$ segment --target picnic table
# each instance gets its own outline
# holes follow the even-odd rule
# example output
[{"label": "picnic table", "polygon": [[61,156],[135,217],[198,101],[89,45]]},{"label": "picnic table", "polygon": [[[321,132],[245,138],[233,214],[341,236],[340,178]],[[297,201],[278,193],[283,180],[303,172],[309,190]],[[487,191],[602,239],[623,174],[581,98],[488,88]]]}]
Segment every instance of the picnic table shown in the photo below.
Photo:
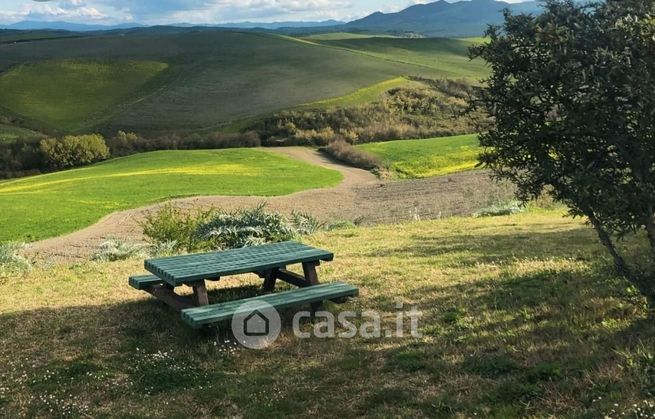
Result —
[{"label": "picnic table", "polygon": [[[256,300],[265,302],[278,309],[297,305],[310,304],[315,311],[323,301],[331,300],[338,301],[358,294],[357,288],[341,282],[320,285],[316,268],[323,262],[328,262],[334,259],[333,253],[296,242],[290,241],[227,251],[167,257],[146,260],[144,266],[152,274],[129,277],[129,285],[136,289],[147,292],[176,310],[181,311],[183,320],[194,328],[199,328],[205,325],[230,319],[237,310],[239,303]],[[239,301],[210,305],[205,281],[218,281],[225,276],[254,273],[263,279],[263,291],[269,294]],[[294,285],[297,289],[271,295],[278,280]],[[187,285],[193,289],[192,298],[177,294],[176,288]],[[297,264],[302,264],[303,276],[289,271],[287,266]]]}]

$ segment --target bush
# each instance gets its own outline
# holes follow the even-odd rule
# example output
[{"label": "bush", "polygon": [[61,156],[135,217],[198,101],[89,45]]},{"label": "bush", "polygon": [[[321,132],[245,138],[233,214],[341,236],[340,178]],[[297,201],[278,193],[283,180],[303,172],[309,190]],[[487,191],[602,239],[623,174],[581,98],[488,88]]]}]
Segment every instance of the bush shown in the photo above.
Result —
[{"label": "bush", "polygon": [[20,251],[24,249],[25,245],[21,243],[0,243],[0,276],[26,271],[31,269],[31,264],[27,259],[20,255]]},{"label": "bush", "polygon": [[392,89],[385,93],[379,102],[357,106],[280,112],[255,124],[252,128],[260,134],[263,145],[309,145],[324,146],[341,137],[352,144],[389,140],[437,137],[471,133],[487,129],[490,123],[483,112],[464,113],[468,106],[468,98],[473,90],[472,86],[465,81],[414,79],[414,86]]},{"label": "bush", "polygon": [[310,214],[303,212],[294,210],[291,215],[290,222],[295,229],[298,235],[310,235],[315,233],[322,228],[323,225],[314,217]]},{"label": "bush", "polygon": [[289,219],[278,213],[267,212],[263,204],[251,209],[245,209],[229,212],[212,209],[187,213],[168,205],[164,207],[157,213],[149,214],[143,224],[144,233],[152,244],[150,252],[159,255],[208,250],[220,250],[258,245],[267,243],[291,240],[300,236],[314,233],[323,226],[311,215],[299,212],[293,212]]},{"label": "bush", "polygon": [[39,147],[44,159],[46,166],[51,169],[62,169],[85,165],[106,159],[110,156],[109,150],[102,136],[96,134],[91,135],[67,136],[61,139],[50,138],[41,141]]},{"label": "bush", "polygon": [[165,257],[172,256],[176,255],[180,253],[177,242],[175,241],[164,241],[166,242],[161,242],[153,244],[147,249],[151,257]]},{"label": "bush", "polygon": [[382,162],[375,156],[365,151],[356,148],[350,144],[342,140],[338,140],[331,143],[326,147],[321,150],[336,159],[349,165],[367,170],[373,170],[382,166]]},{"label": "bush", "polygon": [[264,204],[252,209],[240,210],[233,212],[218,212],[208,221],[200,225],[197,231],[198,237],[208,242],[213,249],[220,250],[260,245],[267,243],[291,240],[299,235],[298,231],[282,214],[266,212]]},{"label": "bush", "polygon": [[493,205],[489,207],[481,209],[475,212],[473,216],[477,218],[480,217],[486,217],[503,216],[512,215],[520,213],[524,211],[524,209],[519,201],[513,201],[505,204]]},{"label": "bush", "polygon": [[331,223],[326,226],[326,230],[331,231],[343,229],[349,229],[357,227],[356,223],[350,220],[338,220]]},{"label": "bush", "polygon": [[103,262],[111,262],[125,260],[135,258],[141,258],[148,257],[147,247],[143,245],[128,243],[128,242],[116,239],[109,239],[100,245],[99,250],[92,256],[92,260]]},{"label": "bush", "polygon": [[257,133],[252,132],[236,133],[226,133],[218,132],[202,134],[195,134],[185,135],[175,134],[165,135],[154,138],[144,138],[136,134],[119,131],[116,135],[108,140],[107,143],[111,151],[112,156],[123,156],[136,153],[163,150],[183,150],[206,149],[216,149],[250,147],[257,147],[261,145],[261,141]]},{"label": "bush", "polygon": [[118,157],[143,152],[167,150],[217,149],[260,146],[261,142],[258,134],[254,132],[236,133],[222,133],[192,134],[188,135],[172,134],[149,139],[133,133],[121,131],[105,141],[98,135],[90,135],[75,137],[70,136],[62,139],[31,140],[23,139],[12,141],[0,141],[0,178],[8,178],[39,174],[45,172],[84,165],[110,157]]},{"label": "bush", "polygon": [[162,243],[169,243],[175,252],[200,250],[207,246],[206,242],[198,238],[197,231],[200,225],[207,222],[211,218],[215,211],[214,210],[204,211],[198,211],[194,213],[186,213],[168,203],[157,212],[148,214],[142,224],[143,232],[153,246],[161,246]]}]

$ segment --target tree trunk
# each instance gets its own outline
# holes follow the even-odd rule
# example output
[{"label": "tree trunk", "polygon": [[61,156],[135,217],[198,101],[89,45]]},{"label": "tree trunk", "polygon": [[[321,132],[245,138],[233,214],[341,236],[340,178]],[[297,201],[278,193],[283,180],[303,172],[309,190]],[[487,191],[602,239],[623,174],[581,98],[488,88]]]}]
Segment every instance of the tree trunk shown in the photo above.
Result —
[{"label": "tree trunk", "polygon": [[617,249],[610,235],[605,229],[600,221],[598,220],[593,212],[590,212],[587,216],[598,235],[601,242],[613,258],[616,269],[619,274],[624,277],[639,290],[641,294],[648,298],[651,303],[655,305],[655,289],[648,279],[635,274],[629,267],[626,262]]},{"label": "tree trunk", "polygon": [[645,226],[650,245],[651,252],[651,256],[655,262],[655,220],[653,216],[651,211],[647,220],[646,221]]}]

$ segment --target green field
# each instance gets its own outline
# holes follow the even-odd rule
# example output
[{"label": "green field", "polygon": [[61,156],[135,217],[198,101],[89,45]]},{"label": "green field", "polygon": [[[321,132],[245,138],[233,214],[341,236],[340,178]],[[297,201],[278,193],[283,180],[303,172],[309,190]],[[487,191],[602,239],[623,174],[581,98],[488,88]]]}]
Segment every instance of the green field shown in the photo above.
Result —
[{"label": "green field", "polygon": [[150,81],[169,66],[165,63],[124,61],[120,62],[72,61],[49,61],[30,64],[23,64],[13,68],[0,76],[0,104],[14,114],[53,130],[73,132],[92,127],[115,111],[114,107],[126,101],[137,93]]},{"label": "green field", "polygon": [[312,109],[318,108],[341,107],[349,107],[379,101],[383,94],[392,89],[408,85],[412,83],[410,80],[404,77],[398,77],[361,89],[349,94],[339,97],[326,99],[308,104],[301,105],[299,108]]},{"label": "green field", "polygon": [[[470,63],[466,57],[466,43],[462,41],[372,38],[335,41],[309,41],[288,37],[247,32],[209,30],[159,29],[153,28],[132,33],[47,40],[26,44],[0,44],[0,78],[5,80],[0,91],[0,108],[26,120],[35,128],[47,127],[51,130],[85,129],[113,133],[120,129],[148,135],[176,131],[195,131],[221,128],[239,121],[331,98],[339,98],[399,77],[411,76],[430,77],[477,77],[484,69],[477,63]],[[93,63],[124,63],[133,61],[165,63],[169,68],[142,90],[142,82],[153,74],[114,73],[118,69],[108,65],[93,75]],[[66,63],[88,63],[88,69],[70,69]],[[106,83],[107,79],[124,79],[127,84]],[[80,95],[80,104],[70,98]],[[46,84],[54,76],[56,83]]]},{"label": "green field", "polygon": [[474,169],[477,164],[480,151],[476,134],[459,136],[427,139],[421,140],[405,140],[365,144],[356,147],[378,156],[388,168],[400,178],[421,178],[444,175]]},{"label": "green field", "polygon": [[40,41],[45,40],[69,38],[81,37],[82,35],[74,33],[63,31],[38,30],[28,31],[20,30],[22,31],[10,30],[6,31],[0,30],[0,44],[5,43],[19,43]]},{"label": "green field", "polygon": [[[422,337],[367,338],[299,339],[293,336],[290,321],[299,308],[285,313],[282,336],[266,351],[240,349],[215,334],[189,330],[177,314],[147,294],[130,289],[126,278],[143,271],[143,261],[59,265],[0,280],[0,417],[239,417],[256,418],[285,417],[530,418],[556,418],[651,417],[634,413],[652,398],[655,351],[655,322],[646,302],[625,281],[612,273],[611,263],[592,230],[581,221],[563,217],[560,212],[483,219],[458,218],[410,224],[339,230],[310,237],[308,243],[335,252],[335,260],[318,268],[323,281],[343,280],[360,287],[360,297],[341,306],[327,305],[335,316],[344,311],[381,313],[381,330],[396,330],[397,304],[407,311],[415,307],[424,314],[417,320]],[[259,292],[262,282],[255,276],[209,283],[211,303],[253,296]],[[622,242],[628,255],[636,253],[629,238]],[[311,331],[314,325],[306,320],[302,331]],[[354,322],[360,328],[365,320],[358,317]]]},{"label": "green field", "polygon": [[113,212],[142,206],[175,197],[184,197],[198,195],[236,195],[269,196],[288,194],[302,190],[335,185],[343,178],[338,172],[311,165],[271,152],[249,149],[234,149],[213,151],[166,151],[142,154],[110,161],[85,168],[0,183],[0,242],[10,240],[32,241],[64,234],[87,226],[97,221],[102,217]]},{"label": "green field", "polygon": [[463,39],[431,38],[414,39],[410,38],[392,38],[370,37],[332,40],[315,40],[323,45],[341,48],[385,60],[418,66],[429,69],[435,72],[436,77],[447,78],[467,79],[473,82],[477,82],[488,74],[488,69],[485,63],[480,60],[471,61],[468,57],[468,48],[477,42]]},{"label": "green field", "polygon": [[0,123],[0,141],[13,141],[18,139],[33,140],[38,139],[43,137],[43,135],[37,132],[28,129],[17,127],[12,125],[8,125]]},{"label": "green field", "polygon": [[376,38],[397,38],[396,36],[385,34],[354,33],[344,32],[329,32],[331,33],[312,34],[314,35],[303,36],[302,39],[313,41],[325,41],[340,40],[353,39]]}]

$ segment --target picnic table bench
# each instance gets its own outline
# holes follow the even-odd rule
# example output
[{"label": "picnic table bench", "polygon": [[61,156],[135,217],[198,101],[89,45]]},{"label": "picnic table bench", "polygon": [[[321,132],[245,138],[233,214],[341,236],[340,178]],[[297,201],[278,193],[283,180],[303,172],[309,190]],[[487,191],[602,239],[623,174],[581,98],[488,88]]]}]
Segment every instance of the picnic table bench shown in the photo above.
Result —
[{"label": "picnic table bench", "polygon": [[[144,266],[152,274],[129,277],[129,283],[133,288],[147,292],[176,310],[182,312],[182,319],[192,327],[197,328],[213,323],[228,320],[236,314],[240,305],[250,301],[263,301],[278,309],[312,303],[312,307],[315,311],[323,301],[331,300],[339,302],[346,297],[358,296],[358,288],[341,282],[320,285],[316,269],[323,262],[328,262],[334,259],[333,253],[292,241],[218,252],[186,255],[146,260]],[[273,292],[277,281],[281,280],[297,287],[299,289],[232,302],[210,305],[205,281],[218,281],[223,277],[253,272],[263,279],[263,290],[267,293]],[[176,293],[176,288],[186,285],[193,289],[193,296],[189,298]],[[303,275],[288,271],[287,266],[302,263]]]}]

